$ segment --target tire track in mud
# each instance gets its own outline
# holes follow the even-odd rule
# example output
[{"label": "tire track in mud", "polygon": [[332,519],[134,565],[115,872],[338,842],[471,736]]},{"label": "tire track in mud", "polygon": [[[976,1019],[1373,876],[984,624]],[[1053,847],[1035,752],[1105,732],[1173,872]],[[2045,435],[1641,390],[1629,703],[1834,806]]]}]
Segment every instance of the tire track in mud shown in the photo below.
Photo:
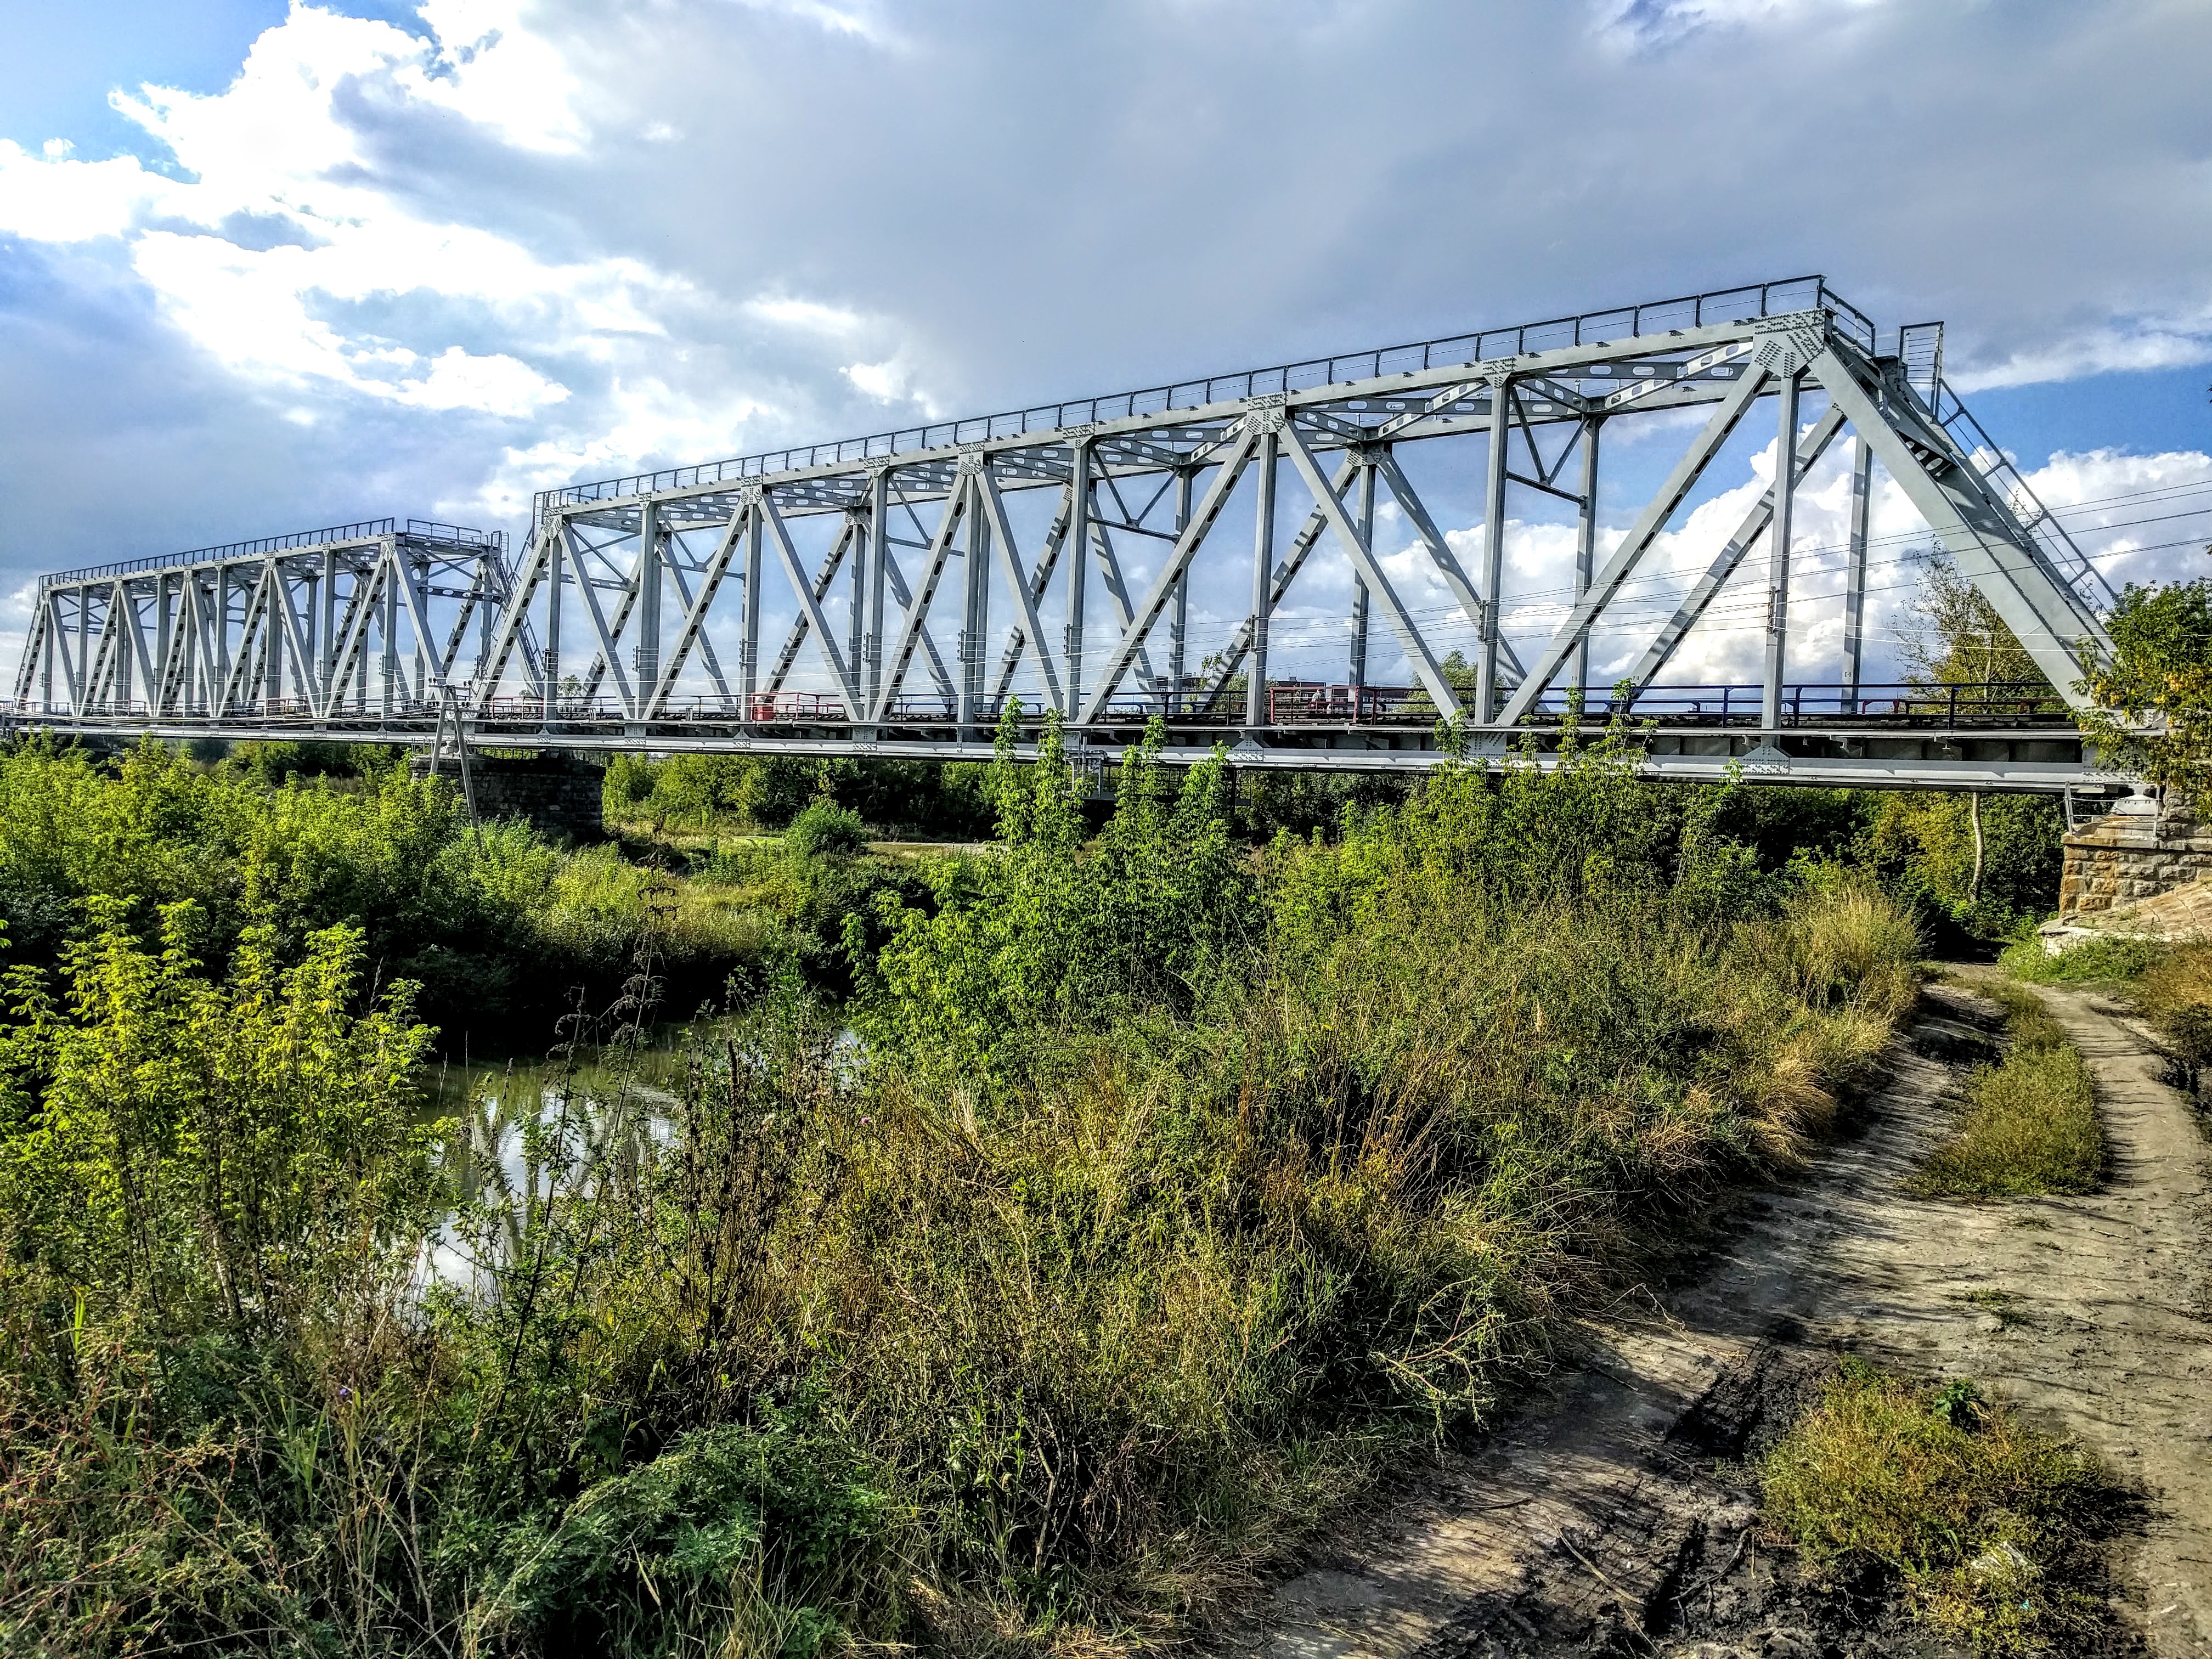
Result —
[{"label": "tire track in mud", "polygon": [[[1759,1547],[1755,1495],[1719,1479],[1713,1461],[1758,1450],[1809,1400],[1836,1352],[1847,1352],[1918,1375],[1972,1375],[2018,1403],[2036,1422],[2076,1436],[2142,1497],[2142,1527],[2118,1550],[2124,1617],[2095,1651],[2212,1659],[2212,1238],[2207,1142],[2153,1048],[2118,1014],[2079,992],[2040,993],[2090,1063],[2113,1162],[2110,1181],[2094,1196],[1971,1205],[1908,1196],[1904,1182],[1948,1121],[1943,1099],[1966,1065],[1988,1054],[1999,1019],[1966,971],[1927,988],[1910,1024],[1884,1053],[1882,1073],[1803,1178],[1741,1204],[1723,1241],[1646,1322],[1588,1326],[1576,1368],[1475,1449],[1444,1458],[1270,1594],[1217,1652],[1258,1659],[1449,1659],[1449,1656],[1942,1654],[1954,1651],[1877,1603],[1804,1596]],[[2006,1292],[2001,1314],[1969,1297]]]}]

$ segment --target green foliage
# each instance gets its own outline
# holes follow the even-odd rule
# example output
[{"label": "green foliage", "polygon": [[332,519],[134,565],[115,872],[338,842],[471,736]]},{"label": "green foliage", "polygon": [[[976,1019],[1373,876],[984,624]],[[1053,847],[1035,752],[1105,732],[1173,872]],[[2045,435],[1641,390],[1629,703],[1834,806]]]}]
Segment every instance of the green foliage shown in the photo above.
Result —
[{"label": "green foliage", "polygon": [[2008,1007],[2008,1050],[1999,1065],[1978,1066],[1967,1086],[1966,1103],[1951,1134],[1930,1154],[1913,1179],[1914,1189],[1930,1195],[1982,1198],[2092,1192],[2104,1178],[2106,1152],[2087,1062],[2032,990],[2007,986],[1997,988]]},{"label": "green foliage", "polygon": [[2087,726],[2110,765],[2140,772],[2154,782],[2200,790],[2212,752],[2212,578],[2150,587],[2130,584],[2107,623],[2115,649],[2111,661],[2093,666],[2083,684],[2105,714]]},{"label": "green foliage", "polygon": [[2103,983],[2124,984],[2134,981],[2166,953],[2167,947],[2156,941],[2129,935],[2094,936],[2078,940],[2056,954],[2046,951],[2040,939],[2031,934],[2009,946],[2001,954],[2001,964],[2013,978],[2031,983],[2077,985]]},{"label": "green foliage", "polygon": [[848,856],[866,851],[868,842],[865,827],[860,815],[830,800],[816,800],[801,811],[792,821],[785,834],[785,845],[800,857]]},{"label": "green foliage", "polygon": [[835,1615],[805,1602],[778,1607],[762,1593],[763,1580],[796,1582],[836,1599],[867,1580],[885,1499],[860,1467],[852,1446],[809,1405],[792,1411],[765,1406],[761,1425],[727,1423],[684,1432],[649,1462],[593,1484],[561,1510],[526,1522],[501,1541],[504,1574],[475,1613],[481,1629],[533,1647],[551,1638],[574,1652],[677,1655],[728,1640],[740,1650],[806,1659],[832,1641],[839,1628]]},{"label": "green foliage", "polygon": [[1838,1577],[1870,1565],[1899,1580],[1917,1617],[1994,1653],[2069,1651],[2069,1638],[2100,1622],[2097,1544],[2115,1504],[2094,1462],[2075,1445],[2026,1426],[2008,1407],[1984,1399],[1970,1381],[1918,1385],[1847,1358],[1817,1407],[1799,1421],[1759,1468],[1769,1523],[1794,1542],[1815,1577]]},{"label": "green foliage", "polygon": [[2049,688],[2043,672],[1990,602],[1947,555],[1937,551],[1926,560],[1910,614],[1917,619],[1918,631],[1904,640],[1902,652],[1911,680],[1923,689],[2007,684],[2037,688],[2047,694],[2035,698],[2039,706],[2056,712],[2064,704]]},{"label": "green foliage", "polygon": [[12,970],[6,1064],[21,1113],[0,1166],[0,1212],[9,1218],[10,1255],[28,1255],[59,1281],[84,1286],[123,1285],[167,1308],[199,1289],[217,1291],[230,1321],[276,1319],[284,1292],[332,1288],[329,1274],[359,1255],[375,1261],[422,1220],[405,1202],[422,1185],[411,1076],[432,1033],[407,1019],[411,986],[393,986],[380,1006],[356,1021],[345,1012],[361,961],[360,934],[343,927],[311,935],[298,966],[279,968],[272,929],[248,929],[224,982],[202,978],[190,951],[198,916],[188,902],[165,908],[159,955],[144,951],[124,922],[121,902],[94,900],[91,935],[66,952],[67,1013],[54,1006],[36,969]]},{"label": "green foliage", "polygon": [[[1853,859],[1876,876],[1890,891],[1931,921],[1942,921],[1971,939],[2004,939],[2050,913],[2055,906],[2063,860],[2061,809],[2046,798],[2021,795],[1972,796],[1934,792],[1884,792],[1874,796],[1854,846]],[[1982,844],[1978,879],[1974,819],[1978,816]]]},{"label": "green foliage", "polygon": [[1249,940],[1257,923],[1257,884],[1250,860],[1231,841],[1221,801],[1224,762],[1220,752],[1188,769],[1171,800],[1160,755],[1165,735],[1158,720],[1121,763],[1115,813],[1095,849],[1085,850],[1080,793],[1066,760],[1057,715],[1048,715],[1033,766],[1012,763],[1021,708],[1011,699],[1000,722],[991,788],[999,810],[1000,844],[987,858],[945,861],[930,867],[933,907],[921,909],[886,895],[877,909],[889,938],[871,963],[854,932],[864,979],[863,1010],[876,1036],[915,1061],[1000,1073],[1018,1066],[1033,1028],[1049,1022],[1092,1030],[1135,1006],[1158,1005],[1187,1012],[1203,975]]},{"label": "green foliage", "polygon": [[816,800],[830,800],[887,832],[927,837],[973,837],[988,832],[993,816],[982,787],[983,768],[971,763],[813,759],[776,756],[678,754],[657,762],[624,753],[611,760],[605,785],[605,813],[611,823],[649,824],[661,830],[705,830],[724,826],[756,830],[782,830]]},{"label": "green foliage", "polygon": [[231,744],[227,761],[272,789],[295,777],[368,778],[398,768],[403,750],[392,745],[270,741]]},{"label": "green foliage", "polygon": [[611,992],[643,934],[654,933],[672,997],[691,998],[715,988],[733,969],[756,974],[784,927],[777,916],[743,918],[671,878],[636,869],[605,848],[562,853],[520,821],[470,829],[450,780],[410,780],[396,767],[341,783],[296,775],[271,789],[255,769],[227,762],[210,771],[149,740],[109,765],[39,739],[0,752],[0,912],[16,960],[54,965],[82,925],[88,900],[115,898],[140,933],[155,932],[161,907],[189,901],[198,917],[195,949],[220,971],[249,927],[270,927],[279,953],[296,952],[311,933],[343,923],[359,931],[365,974],[372,982],[415,981],[422,1012],[444,1026],[497,1031],[529,1020],[534,1031],[570,1004],[578,988]]}]

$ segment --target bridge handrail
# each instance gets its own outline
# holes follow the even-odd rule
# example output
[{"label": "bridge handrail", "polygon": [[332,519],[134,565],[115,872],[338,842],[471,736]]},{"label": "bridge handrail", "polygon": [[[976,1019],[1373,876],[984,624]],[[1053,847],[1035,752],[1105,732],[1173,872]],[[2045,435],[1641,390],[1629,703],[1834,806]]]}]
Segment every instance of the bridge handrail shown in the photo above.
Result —
[{"label": "bridge handrail", "polygon": [[503,555],[507,536],[503,530],[483,531],[434,521],[408,519],[402,530],[394,519],[386,517],[177,552],[44,574],[39,579],[40,589],[229,558],[244,557],[328,544],[368,540],[397,533],[417,540],[475,548]]},{"label": "bridge handrail", "polygon": [[1827,289],[1823,276],[1809,275],[1404,344],[1159,386],[1132,392],[939,422],[831,443],[800,447],[560,487],[533,497],[533,529],[551,507],[612,499],[825,465],[836,465],[1186,408],[1335,383],[1621,338],[1724,320],[1734,322],[1783,313],[1821,309],[1833,316],[1846,334],[1871,352],[1875,346],[1875,327],[1865,314]]}]

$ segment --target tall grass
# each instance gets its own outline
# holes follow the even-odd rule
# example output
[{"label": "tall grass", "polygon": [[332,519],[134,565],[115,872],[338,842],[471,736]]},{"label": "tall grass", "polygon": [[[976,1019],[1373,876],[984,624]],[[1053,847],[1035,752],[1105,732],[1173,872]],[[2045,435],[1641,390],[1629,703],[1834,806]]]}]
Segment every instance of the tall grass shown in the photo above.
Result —
[{"label": "tall grass", "polygon": [[2102,1181],[2107,1154],[2087,1063],[2032,990],[2002,985],[1996,990],[2006,1006],[2007,1052],[1997,1064],[1978,1066],[1969,1081],[1962,1109],[1949,1135],[1930,1154],[1913,1179],[1914,1189],[1931,1196],[1984,1198],[2088,1193]]}]

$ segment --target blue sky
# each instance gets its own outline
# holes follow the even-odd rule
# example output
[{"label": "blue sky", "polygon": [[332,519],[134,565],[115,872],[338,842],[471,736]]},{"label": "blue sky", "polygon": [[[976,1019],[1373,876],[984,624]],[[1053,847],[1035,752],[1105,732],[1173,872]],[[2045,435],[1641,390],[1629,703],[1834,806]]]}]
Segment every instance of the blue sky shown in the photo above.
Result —
[{"label": "blue sky", "polygon": [[[228,1],[0,3],[0,658],[11,658],[33,572],[387,512],[514,528],[546,485],[1186,374],[1816,270],[1884,324],[1945,317],[1953,375],[1996,433],[2123,578],[2195,574],[2212,503],[2212,8],[2182,0],[459,0],[295,7]],[[1532,512],[1517,579],[1541,583],[1555,538]],[[1743,641],[1717,636],[1685,659],[1698,672],[1733,672]],[[1716,523],[1761,462],[1747,452],[1714,488]],[[1480,507],[1444,486],[1449,529],[1472,532]],[[1664,459],[1621,454],[1624,490]],[[1328,579],[1301,601],[1324,617],[1343,581]]]}]

